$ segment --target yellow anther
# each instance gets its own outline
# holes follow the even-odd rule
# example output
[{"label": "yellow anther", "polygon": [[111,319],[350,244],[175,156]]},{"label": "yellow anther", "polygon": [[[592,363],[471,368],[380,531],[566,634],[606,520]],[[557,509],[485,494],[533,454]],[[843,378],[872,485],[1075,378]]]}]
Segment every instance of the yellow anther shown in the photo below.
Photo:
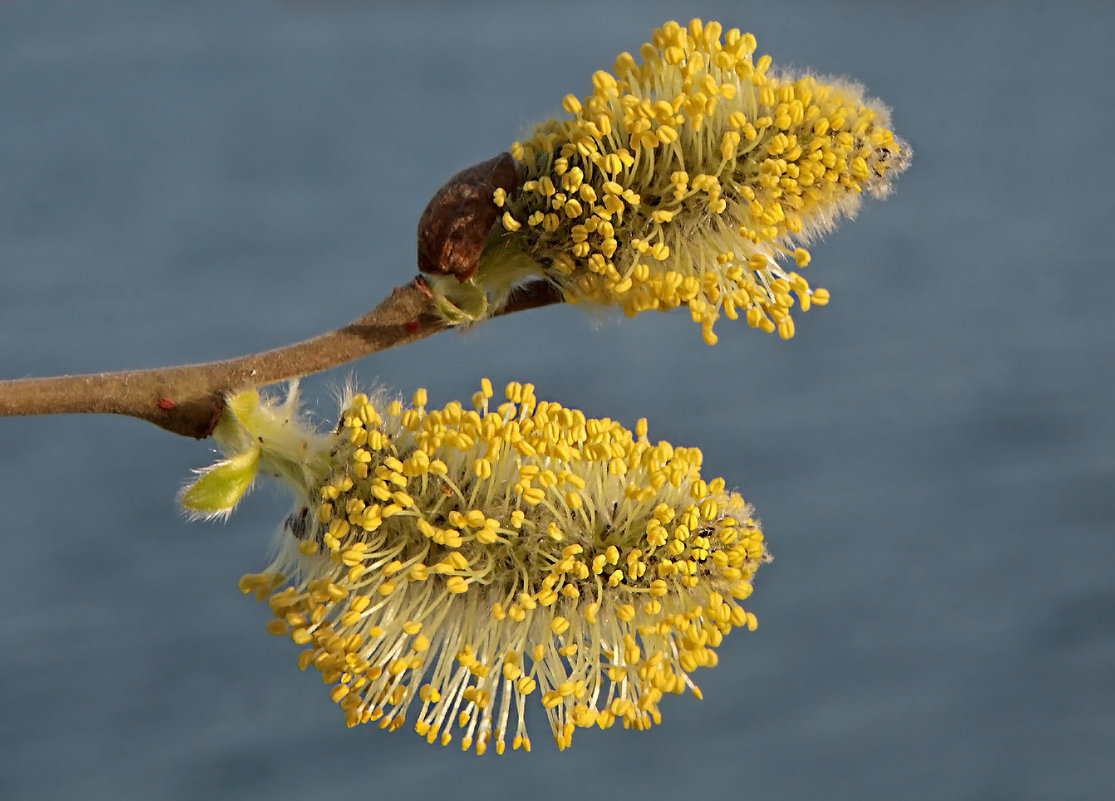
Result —
[{"label": "yellow anther", "polygon": [[522,226],[511,214],[510,212],[505,212],[502,217],[502,222],[504,229],[510,232],[515,232],[520,230]]},{"label": "yellow anther", "polygon": [[458,594],[467,592],[468,588],[468,584],[466,580],[459,576],[451,576],[446,583],[446,589],[451,593]]}]

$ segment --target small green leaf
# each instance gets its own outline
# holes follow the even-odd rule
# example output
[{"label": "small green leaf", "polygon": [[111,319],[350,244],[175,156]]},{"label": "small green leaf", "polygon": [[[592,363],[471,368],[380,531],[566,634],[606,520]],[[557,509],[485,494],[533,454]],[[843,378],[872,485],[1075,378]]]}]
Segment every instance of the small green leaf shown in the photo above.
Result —
[{"label": "small green leaf", "polygon": [[256,447],[219,463],[200,477],[182,496],[182,503],[187,509],[205,514],[218,513],[232,509],[252,484],[257,474],[260,458],[260,449]]},{"label": "small green leaf", "polygon": [[258,391],[254,389],[250,389],[236,394],[227,399],[227,408],[242,422],[246,424],[248,419],[251,415],[258,407],[260,403],[260,399]]}]

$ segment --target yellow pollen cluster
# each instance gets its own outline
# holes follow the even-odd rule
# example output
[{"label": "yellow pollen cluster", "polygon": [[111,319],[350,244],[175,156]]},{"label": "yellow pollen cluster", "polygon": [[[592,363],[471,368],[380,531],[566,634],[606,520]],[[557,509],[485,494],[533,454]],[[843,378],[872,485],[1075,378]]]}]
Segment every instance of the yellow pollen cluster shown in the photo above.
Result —
[{"label": "yellow pollen cluster", "polygon": [[527,170],[527,180],[511,195],[499,190],[492,201],[503,209],[501,228],[538,262],[570,301],[622,306],[626,315],[687,305],[710,345],[717,340],[712,328],[722,312],[731,320],[743,314],[749,325],[788,338],[794,335],[792,308],[826,304],[829,296],[779,261],[805,267],[811,257],[803,245],[857,209],[863,189],[884,196],[892,177],[907,166],[908,150],[889,129],[889,112],[855,86],[773,72],[769,55],[753,60],[757,42],[751,34],[694,19],[687,28],[667,22],[640,51],[641,60],[623,52],[612,71],[593,74],[593,94],[581,99],[569,94],[562,105],[572,118],[538,124],[528,142],[515,142],[510,152]]},{"label": "yellow pollen cluster", "polygon": [[646,728],[660,721],[659,702],[666,693],[700,692],[689,676],[696,668],[717,664],[716,646],[733,627],[756,628],[756,617],[737,603],[750,595],[755,568],[769,558],[750,506],[721,479],[702,480],[700,451],[647,440],[645,419],[632,432],[611,419],[588,419],[580,412],[535,399],[532,385],[509,384],[505,402],[491,409],[492,387],[485,379],[469,410],[456,402],[428,411],[425,390],[419,390],[410,409],[357,395],[347,404],[330,453],[332,472],[320,487],[307,489],[310,502],[287,520],[278,557],[265,573],[244,576],[240,589],[268,602],[275,618],[268,628],[304,647],[298,665],[318,669],[350,725],[373,721],[392,731],[410,723],[428,742],[448,745],[458,732],[462,749],[531,748],[523,717],[528,696],[541,700],[559,748],[567,747],[577,726]]}]

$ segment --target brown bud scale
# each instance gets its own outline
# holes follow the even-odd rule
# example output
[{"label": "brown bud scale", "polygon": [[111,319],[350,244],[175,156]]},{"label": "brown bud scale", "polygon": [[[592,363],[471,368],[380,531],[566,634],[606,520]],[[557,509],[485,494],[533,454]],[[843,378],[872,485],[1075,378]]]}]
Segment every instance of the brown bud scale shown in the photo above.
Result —
[{"label": "brown bud scale", "polygon": [[509,193],[522,181],[515,160],[507,152],[465,169],[455,175],[433,196],[420,218],[417,234],[417,266],[421,273],[451,275],[461,282],[467,281],[476,271],[490,232],[501,212],[493,200],[495,189],[502,188]]}]

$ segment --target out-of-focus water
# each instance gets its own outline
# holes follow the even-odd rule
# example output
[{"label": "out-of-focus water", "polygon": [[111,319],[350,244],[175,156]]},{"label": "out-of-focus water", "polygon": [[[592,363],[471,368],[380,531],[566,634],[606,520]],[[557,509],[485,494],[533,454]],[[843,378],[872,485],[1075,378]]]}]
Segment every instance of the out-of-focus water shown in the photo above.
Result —
[{"label": "out-of-focus water", "polygon": [[260,490],[227,525],[186,524],[175,508],[174,492],[210,450],[127,418],[0,419],[0,610],[0,797],[7,799],[457,798],[651,798],[1068,800],[1115,798],[1115,510],[1112,406],[1115,286],[1109,249],[1115,8],[1107,3],[595,2],[203,2],[0,2],[0,376],[9,377],[137,367],[223,357],[295,341],[356,317],[414,273],[413,227],[429,195],[454,171],[503,149],[624,50],[634,50],[664,20],[699,15],[753,31],[776,62],[855,76],[893,106],[896,125],[918,152],[896,195],[815,249],[810,279],[832,290],[833,302],[802,317],[791,343],[723,322],[713,349],[683,312],[598,324],[574,308],[542,309],[370,358],[308,384],[326,419],[333,412],[328,388],[349,373],[405,391],[426,385],[434,402],[469,398],[480,379],[534,381],[540,396],[629,423],[648,416],[652,436],[704,448],[707,472],[740,487],[759,509],[778,560],[760,573],[753,602],[761,628],[726,640],[718,667],[698,675],[706,700],[666,700],[663,724],[648,732],[579,732],[571,750],[557,754],[535,714],[535,753],[480,758],[367,726],[349,731],[318,680],[295,669],[296,647],[263,631],[269,612],[236,591],[239,574],[260,569],[286,499]]}]

